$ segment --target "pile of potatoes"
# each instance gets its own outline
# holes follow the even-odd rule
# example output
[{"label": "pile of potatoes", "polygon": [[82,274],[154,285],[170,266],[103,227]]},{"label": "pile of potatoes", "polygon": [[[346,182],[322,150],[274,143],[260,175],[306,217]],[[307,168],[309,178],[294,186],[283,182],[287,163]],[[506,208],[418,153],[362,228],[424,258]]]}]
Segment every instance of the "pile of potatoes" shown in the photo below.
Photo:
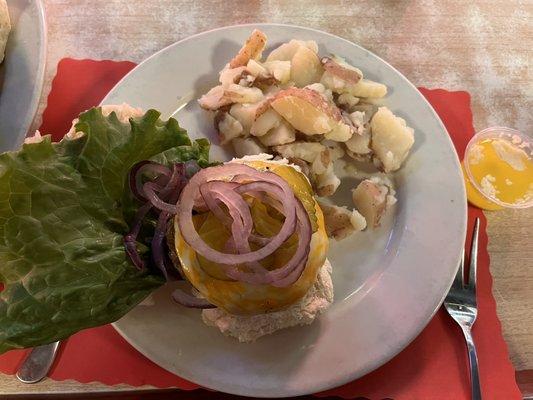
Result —
[{"label": "pile of potatoes", "polygon": [[[274,49],[263,61],[262,54],[268,40],[263,32],[255,29],[242,48],[220,73],[219,84],[199,99],[200,107],[215,112],[214,122],[222,145],[231,144],[237,156],[267,153],[285,158],[299,166],[308,177],[317,195],[324,198],[333,195],[341,183],[335,173],[334,164],[339,159],[370,162],[385,174],[398,170],[407,156],[414,142],[414,132],[402,118],[396,116],[386,107],[376,105],[378,99],[382,98],[388,93],[385,85],[364,78],[362,71],[337,56],[319,57],[317,42],[294,39]],[[323,204],[329,236],[340,239],[355,231],[377,226],[388,205],[395,201],[393,187],[375,179],[365,179],[353,190],[354,210]]]}]

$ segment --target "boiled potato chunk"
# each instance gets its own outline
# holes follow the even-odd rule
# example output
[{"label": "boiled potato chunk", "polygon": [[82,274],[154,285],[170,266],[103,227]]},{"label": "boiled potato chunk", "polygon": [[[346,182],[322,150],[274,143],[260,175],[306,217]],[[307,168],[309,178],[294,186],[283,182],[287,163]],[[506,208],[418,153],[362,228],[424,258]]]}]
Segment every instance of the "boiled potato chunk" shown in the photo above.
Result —
[{"label": "boiled potato chunk", "polygon": [[226,87],[232,84],[239,83],[244,73],[246,73],[247,69],[246,67],[239,67],[235,68],[224,68],[219,74],[219,80],[222,86]]},{"label": "boiled potato chunk", "polygon": [[362,79],[355,85],[350,87],[347,92],[356,97],[371,98],[380,98],[384,97],[387,93],[387,87],[383,84],[366,79]]},{"label": "boiled potato chunk", "polygon": [[379,185],[369,180],[364,180],[352,191],[352,197],[354,204],[359,212],[364,216],[368,226],[372,226],[375,227],[379,225],[379,222],[386,208],[387,203],[386,200],[388,189],[386,186]]},{"label": "boiled potato chunk", "polygon": [[351,108],[359,103],[360,99],[348,93],[343,93],[338,96],[337,101],[338,104],[345,107],[346,108],[351,109]]},{"label": "boiled potato chunk", "polygon": [[323,212],[325,220],[326,230],[328,237],[332,237],[336,240],[341,240],[355,232],[361,231],[366,228],[366,219],[356,210],[350,210],[346,207],[341,207],[329,204],[319,200],[319,204]]},{"label": "boiled potato chunk", "polygon": [[350,84],[356,84],[363,78],[363,73],[359,69],[354,67],[349,64],[342,58],[337,56],[333,56],[332,58],[326,57],[322,58],[321,62],[325,70],[329,73]]},{"label": "boiled potato chunk", "polygon": [[273,149],[283,157],[289,159],[297,158],[305,161],[311,163],[318,157],[319,157],[324,150],[327,148],[321,144],[317,142],[301,142],[300,141],[287,144],[273,147],[275,148]]},{"label": "boiled potato chunk", "polygon": [[266,146],[276,146],[285,144],[290,143],[295,141],[296,137],[294,128],[288,123],[286,121],[282,120],[280,124],[276,127],[271,130],[265,135],[258,137],[261,143]]},{"label": "boiled potato chunk", "polygon": [[277,127],[281,122],[282,118],[274,109],[269,108],[256,118],[252,125],[250,129],[250,134],[256,136],[262,136],[266,134],[270,130]]},{"label": "boiled potato chunk", "polygon": [[352,152],[354,153],[363,155],[371,152],[370,146],[371,136],[369,131],[365,130],[362,134],[354,134],[349,140],[345,142],[346,147]]},{"label": "boiled potato chunk", "polygon": [[315,186],[316,192],[318,196],[325,197],[332,196],[336,191],[340,184],[340,179],[335,175],[332,162],[328,167],[324,173],[320,174],[315,177]]},{"label": "boiled potato chunk", "polygon": [[252,125],[256,118],[256,114],[259,107],[260,107],[261,103],[251,104],[245,104],[237,103],[232,105],[228,113],[237,120],[239,121],[243,128],[244,134],[249,134]]},{"label": "boiled potato chunk", "polygon": [[305,41],[293,39],[287,43],[281,45],[270,53],[265,61],[273,61],[277,60],[282,61],[290,61],[300,47],[306,47],[311,50],[316,54],[318,53],[318,47],[315,41]]},{"label": "boiled potato chunk", "polygon": [[290,88],[282,91],[276,95],[271,103],[272,107],[296,129],[307,135],[325,134],[333,129],[342,118],[338,109],[334,108],[318,93],[309,89]]},{"label": "boiled potato chunk", "polygon": [[303,46],[300,46],[292,58],[291,63],[291,81],[293,81],[297,87],[302,87],[319,81],[323,73],[323,69],[318,55],[307,47]]},{"label": "boiled potato chunk", "polygon": [[215,119],[215,124],[219,132],[220,144],[223,145],[242,134],[243,130],[242,124],[236,119],[228,113],[220,113],[220,110]]},{"label": "boiled potato chunk", "polygon": [[253,138],[250,137],[246,138],[237,137],[232,140],[233,147],[237,157],[243,157],[246,155],[255,155],[267,152],[266,151],[266,148],[259,143]]},{"label": "boiled potato chunk", "polygon": [[263,77],[268,76],[268,70],[262,65],[258,62],[252,59],[248,61],[246,68],[247,71],[255,77]]},{"label": "boiled potato chunk", "polygon": [[286,83],[290,80],[291,76],[291,61],[279,61],[268,61],[263,64],[263,67],[278,81],[282,84]]},{"label": "boiled potato chunk", "polygon": [[332,58],[328,57],[322,58],[321,62],[325,71],[321,78],[321,83],[334,92],[341,94],[350,94],[350,99],[345,96],[338,101],[341,103],[345,103],[353,106],[358,100],[356,96],[360,97],[356,92],[361,91],[359,84],[362,80],[363,74],[359,69],[352,66],[340,57],[334,56]]},{"label": "boiled potato chunk", "polygon": [[370,126],[372,134],[371,147],[375,154],[382,164],[385,172],[391,172],[399,169],[402,163],[406,158],[414,142],[414,130],[406,125],[405,119],[395,116],[387,107],[380,107],[370,121]]},{"label": "boiled potato chunk", "polygon": [[236,56],[230,61],[229,66],[231,68],[235,68],[247,65],[250,59],[256,60],[260,59],[262,55],[262,52],[266,44],[267,38],[265,34],[259,30],[255,29],[245,43]]},{"label": "boiled potato chunk", "polygon": [[207,93],[202,96],[198,101],[201,107],[208,110],[216,110],[223,106],[235,103],[255,103],[263,99],[264,95],[260,89],[253,87],[246,87],[232,83],[226,86],[219,85],[213,88]]},{"label": "boiled potato chunk", "polygon": [[349,140],[353,135],[353,131],[351,127],[344,123],[339,123],[330,131],[323,136],[327,139],[338,142],[345,142]]}]

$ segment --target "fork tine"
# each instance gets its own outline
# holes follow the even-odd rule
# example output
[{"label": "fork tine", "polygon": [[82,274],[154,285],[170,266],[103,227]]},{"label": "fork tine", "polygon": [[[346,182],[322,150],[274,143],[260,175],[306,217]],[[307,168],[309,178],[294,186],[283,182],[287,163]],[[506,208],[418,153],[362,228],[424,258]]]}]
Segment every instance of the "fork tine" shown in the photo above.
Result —
[{"label": "fork tine", "polygon": [[470,256],[469,277],[469,287],[475,292],[476,288],[477,270],[478,246],[479,226],[480,222],[479,218],[476,218],[473,234],[472,241]]},{"label": "fork tine", "polygon": [[464,276],[464,269],[465,255],[465,251],[463,247],[463,249],[462,254],[458,269],[454,280],[452,286],[454,288],[461,289],[463,288]]}]

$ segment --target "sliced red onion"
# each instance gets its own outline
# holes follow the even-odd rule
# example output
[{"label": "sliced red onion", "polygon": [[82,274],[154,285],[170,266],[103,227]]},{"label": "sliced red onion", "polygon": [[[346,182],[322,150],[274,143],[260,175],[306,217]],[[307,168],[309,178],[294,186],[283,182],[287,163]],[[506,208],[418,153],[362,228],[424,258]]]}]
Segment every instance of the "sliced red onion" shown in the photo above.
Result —
[{"label": "sliced red onion", "polygon": [[157,267],[162,273],[166,280],[168,280],[168,273],[166,269],[165,260],[164,254],[163,243],[165,236],[167,223],[170,217],[170,214],[165,212],[161,212],[158,219],[153,238],[151,243],[152,255],[154,262]]},{"label": "sliced red onion", "polygon": [[185,172],[185,176],[188,178],[192,177],[195,174],[201,169],[197,162],[194,160],[189,160],[184,163]]},{"label": "sliced red onion", "polygon": [[[163,165],[151,161],[145,160],[139,162],[132,167],[129,174],[129,183],[130,189],[136,198],[141,201],[146,201],[147,199],[143,192],[142,185],[142,174],[149,172],[166,178],[167,182],[171,175],[171,170]],[[161,186],[165,186],[166,182],[161,182],[161,181],[157,183]]]},{"label": "sliced red onion", "polygon": [[289,286],[299,278],[304,270],[309,252],[310,244],[312,233],[312,228],[307,213],[299,200],[297,200],[298,208],[298,243],[297,248],[293,256],[285,266],[268,272],[264,275],[260,276],[238,270],[233,270],[227,273],[230,278],[253,284],[271,284],[272,286],[283,287]]},{"label": "sliced red onion", "polygon": [[[222,264],[235,265],[248,263],[260,260],[271,254],[286,241],[294,231],[296,225],[295,196],[286,182],[279,176],[270,172],[260,172],[251,167],[242,164],[230,163],[225,165],[204,169],[196,174],[182,192],[178,204],[178,222],[181,233],[185,241],[197,252],[209,260]],[[263,247],[257,250],[242,254],[230,254],[217,251],[205,243],[196,230],[192,218],[194,200],[201,184],[213,180],[219,180],[240,174],[245,175],[251,179],[277,184],[283,193],[281,200],[284,206],[285,221],[279,233],[274,237]]]},{"label": "sliced red onion", "polygon": [[[253,222],[248,205],[241,195],[235,192],[238,185],[230,182],[218,181],[210,181],[200,185],[200,192],[206,203],[215,216],[221,221],[231,225],[232,241],[236,251],[241,254],[250,252],[249,238],[253,228]],[[257,261],[246,263],[247,267],[256,272],[266,272],[265,268]],[[226,215],[218,205],[218,202],[223,203],[227,208],[232,221],[225,221],[228,219]]]},{"label": "sliced red onion", "polygon": [[173,168],[172,173],[168,182],[164,188],[160,188],[155,182],[147,182],[142,186],[143,193],[154,207],[161,211],[167,212],[172,215],[176,213],[176,206],[175,201],[167,202],[164,200],[171,194],[179,191],[178,187],[184,178],[184,170],[183,165],[175,164]]},{"label": "sliced red onion", "polygon": [[[138,211],[132,229],[124,239],[127,254],[138,268],[144,268],[144,263],[136,249],[136,241],[142,220],[151,209],[159,214],[157,224],[152,240],[152,254],[154,262],[164,276],[169,280],[169,270],[164,241],[168,220],[177,212],[179,228],[184,239],[197,253],[219,264],[229,278],[252,284],[270,284],[277,287],[287,286],[298,280],[305,268],[309,254],[312,229],[308,214],[285,180],[272,172],[262,172],[243,164],[232,163],[202,170],[196,173],[184,188],[186,177],[192,170],[191,165],[175,164],[172,170],[149,161],[138,163],[130,172],[130,185],[136,198],[148,200]],[[204,211],[210,210],[221,223],[231,227],[232,236],[225,245],[224,252],[217,251],[205,243],[194,227],[193,212],[200,209]],[[271,237],[263,237],[253,232],[253,221],[248,202],[243,198],[245,193],[274,208],[285,217],[279,232]],[[276,251],[295,231],[298,235],[297,249],[286,265],[270,272],[258,262]],[[215,307],[208,302],[177,290],[172,297],[181,304],[198,308]],[[143,173],[156,176],[141,186]],[[250,243],[260,244],[260,249],[251,252]],[[236,265],[246,265],[250,271],[241,270]],[[176,206],[178,195],[180,200]]]},{"label": "sliced red onion", "polygon": [[139,255],[136,243],[136,239],[140,231],[142,221],[153,206],[148,202],[139,208],[134,218],[130,232],[127,233],[124,238],[125,249],[127,254],[131,260],[134,265],[140,270],[144,270],[145,266],[144,262]]},{"label": "sliced red onion", "polygon": [[[166,252],[164,248],[164,240],[166,233],[168,220],[172,217],[172,214],[164,211],[162,211],[159,216],[152,240],[151,245],[152,255],[154,262],[157,267],[163,274],[166,280],[169,280],[169,275],[165,261],[166,257],[165,256]],[[177,165],[174,165],[171,177],[166,187],[161,192],[163,198],[173,204],[177,201],[181,188],[180,182],[183,175],[184,169]]]},{"label": "sliced red onion", "polygon": [[[157,204],[165,203],[165,201],[176,202],[184,182],[184,177],[185,169],[183,164],[175,164],[171,170],[162,165],[148,161],[141,161],[134,166],[130,172],[129,181],[132,192],[138,199],[148,199],[149,201],[139,208],[132,224],[132,229],[124,238],[125,250],[134,265],[141,270],[145,268],[145,263],[140,256],[137,249],[136,240],[142,225],[142,221],[153,207]],[[161,212],[158,218],[158,221],[151,244],[152,254],[155,264],[161,271],[167,280],[169,279],[168,268],[168,262],[164,245],[164,239],[166,231],[166,226],[171,214],[166,212]],[[148,172],[159,175],[153,178],[153,181],[145,183],[140,189],[139,186],[142,175]],[[149,187],[148,194],[144,187]]]},{"label": "sliced red onion", "polygon": [[186,293],[180,289],[176,289],[171,295],[173,300],[177,302],[177,303],[186,307],[203,309],[216,308],[216,306],[208,302],[208,300],[191,295]]}]

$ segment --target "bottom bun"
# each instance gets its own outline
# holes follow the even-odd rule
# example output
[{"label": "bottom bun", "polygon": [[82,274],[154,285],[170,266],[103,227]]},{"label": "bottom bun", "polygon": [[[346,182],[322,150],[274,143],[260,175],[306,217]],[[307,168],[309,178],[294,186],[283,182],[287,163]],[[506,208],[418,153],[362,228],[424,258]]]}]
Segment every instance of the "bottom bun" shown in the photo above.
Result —
[{"label": "bottom bun", "polygon": [[302,299],[283,310],[269,313],[246,316],[247,315],[232,315],[219,308],[202,310],[202,319],[207,325],[218,328],[224,335],[236,338],[241,342],[252,342],[263,336],[285,328],[300,325],[307,325],[313,322],[315,318],[330,306],[333,301],[333,287],[331,277],[331,263],[326,259],[318,274],[314,284]]}]

